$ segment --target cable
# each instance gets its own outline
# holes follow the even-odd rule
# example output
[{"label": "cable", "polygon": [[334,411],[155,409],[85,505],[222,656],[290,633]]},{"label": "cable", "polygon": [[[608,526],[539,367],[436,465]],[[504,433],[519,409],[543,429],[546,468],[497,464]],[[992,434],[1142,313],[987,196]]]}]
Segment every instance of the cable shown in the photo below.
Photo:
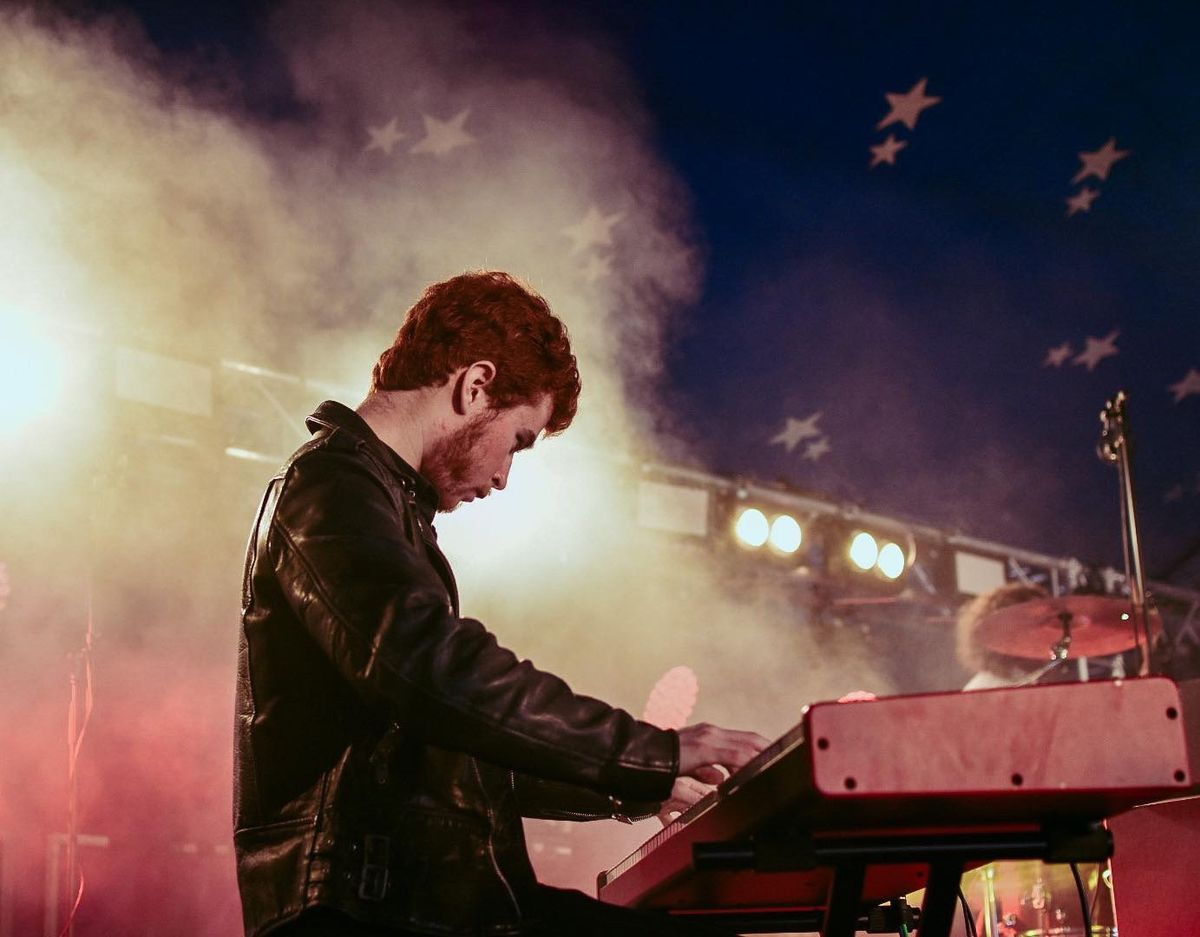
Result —
[{"label": "cable", "polygon": [[958,891],[958,895],[964,917],[964,924],[967,937],[978,937],[978,934],[974,918],[966,898],[965,893],[960,885]]},{"label": "cable", "polygon": [[1079,897],[1084,920],[1084,934],[1090,935],[1092,932],[1092,919],[1090,907],[1087,897],[1086,891],[1077,864],[1073,862],[1070,864]]},{"label": "cable", "polygon": [[81,714],[78,694],[77,663],[72,663],[70,705],[68,717],[68,814],[67,858],[69,885],[74,886],[78,882],[73,903],[59,937],[72,937],[77,916],[84,897],[85,880],[78,858],[78,807],[77,803],[79,758],[94,707],[92,654],[94,643],[94,614],[91,569],[86,577],[87,615],[84,645],[77,657],[83,666],[84,688]]}]

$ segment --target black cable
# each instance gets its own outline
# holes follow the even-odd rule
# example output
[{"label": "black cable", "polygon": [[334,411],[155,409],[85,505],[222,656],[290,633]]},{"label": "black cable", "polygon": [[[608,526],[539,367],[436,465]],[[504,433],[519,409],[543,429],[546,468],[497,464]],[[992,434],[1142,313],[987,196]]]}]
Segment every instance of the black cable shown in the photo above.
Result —
[{"label": "black cable", "polygon": [[964,917],[964,923],[967,937],[978,937],[975,921],[964,892],[959,886],[958,895]]},{"label": "black cable", "polygon": [[1085,888],[1077,864],[1073,861],[1070,865],[1075,882],[1079,898],[1084,919],[1084,934],[1089,935],[1092,933],[1092,918],[1089,901],[1088,901]]}]

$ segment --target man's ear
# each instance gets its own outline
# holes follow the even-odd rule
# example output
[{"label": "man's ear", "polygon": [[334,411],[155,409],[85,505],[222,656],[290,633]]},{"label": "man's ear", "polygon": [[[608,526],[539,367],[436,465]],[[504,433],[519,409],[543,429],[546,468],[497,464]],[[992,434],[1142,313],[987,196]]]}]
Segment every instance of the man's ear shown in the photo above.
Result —
[{"label": "man's ear", "polygon": [[460,372],[454,387],[453,401],[455,412],[465,416],[473,411],[481,411],[490,405],[488,391],[496,373],[496,367],[491,361],[483,360],[474,363]]}]

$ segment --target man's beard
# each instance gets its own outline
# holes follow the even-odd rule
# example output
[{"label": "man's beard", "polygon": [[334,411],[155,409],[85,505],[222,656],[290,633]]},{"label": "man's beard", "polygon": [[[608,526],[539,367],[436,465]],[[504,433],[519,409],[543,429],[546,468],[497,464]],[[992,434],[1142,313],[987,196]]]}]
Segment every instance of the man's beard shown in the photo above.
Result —
[{"label": "man's beard", "polygon": [[470,476],[474,461],[474,449],[487,427],[500,413],[496,410],[490,410],[480,414],[448,436],[434,444],[422,465],[422,472],[438,493],[440,511],[447,513],[454,510],[461,502],[451,493],[463,485]]}]

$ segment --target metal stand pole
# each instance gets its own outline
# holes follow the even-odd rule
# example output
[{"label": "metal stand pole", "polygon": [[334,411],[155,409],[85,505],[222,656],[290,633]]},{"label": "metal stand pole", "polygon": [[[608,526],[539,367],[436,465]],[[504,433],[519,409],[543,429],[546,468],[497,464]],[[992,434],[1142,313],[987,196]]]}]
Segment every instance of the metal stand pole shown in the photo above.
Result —
[{"label": "metal stand pole", "polygon": [[1128,393],[1121,389],[1105,406],[1100,415],[1103,428],[1098,453],[1103,461],[1116,465],[1119,479],[1123,548],[1126,579],[1130,586],[1134,636],[1142,658],[1138,675],[1145,676],[1151,673],[1151,638],[1147,611],[1144,566],[1142,559],[1131,459],[1131,436],[1127,409]]}]

